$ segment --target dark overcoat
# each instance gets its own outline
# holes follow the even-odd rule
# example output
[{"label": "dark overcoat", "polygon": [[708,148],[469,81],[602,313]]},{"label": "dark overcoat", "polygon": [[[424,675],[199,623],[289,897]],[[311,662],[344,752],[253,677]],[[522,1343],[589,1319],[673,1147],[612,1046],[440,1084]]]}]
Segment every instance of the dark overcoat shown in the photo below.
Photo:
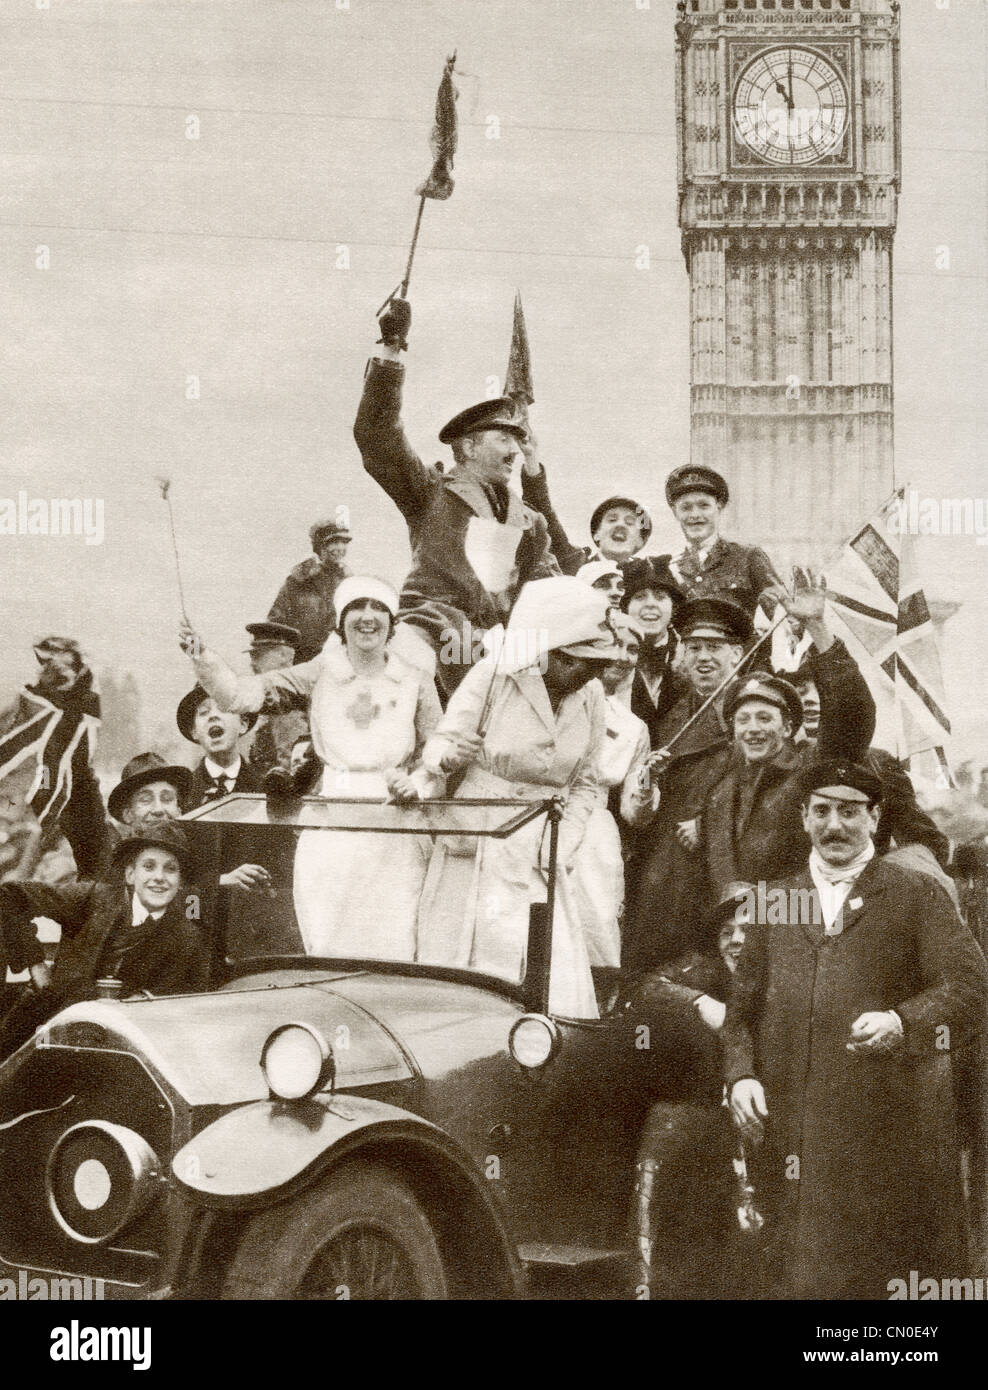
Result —
[{"label": "dark overcoat", "polygon": [[[842,932],[828,938],[821,924],[751,925],[732,986],[722,1037],[726,1083],[755,1076],[766,1090],[766,1137],[752,1165],[758,1202],[768,1218],[767,1234],[787,1296],[814,1298],[888,1298],[888,1282],[917,1270],[920,1277],[963,1277],[965,1270],[957,1145],[954,1127],[950,1052],[982,1026],[988,982],[985,959],[942,888],[930,878],[875,857],[861,874],[844,908]],[[862,1013],[892,1009],[902,1018],[905,1036],[896,1053],[871,1057],[846,1050],[851,1026]],[[807,867],[773,887],[811,892],[813,884]]]},{"label": "dark overcoat", "polygon": [[[506,488],[499,493],[480,484],[458,466],[446,475],[439,465],[427,469],[405,437],[400,415],[404,365],[372,358],[368,366],[353,432],[367,472],[392,498],[407,522],[413,562],[401,592],[399,620],[416,626],[440,657],[437,675],[447,693],[451,693],[475,659],[484,654],[479,639],[482,633],[505,620],[521,586],[530,580],[559,575],[558,565],[551,555],[546,520]],[[503,522],[517,534],[513,579],[504,591],[489,592],[467,558],[465,543],[472,518]],[[504,516],[496,515],[503,504]]]},{"label": "dark overcoat", "polygon": [[867,751],[875,724],[875,703],[857,665],[838,638],[826,652],[813,655],[815,678],[820,698],[819,736],[816,745],[787,743],[776,757],[748,767],[739,749],[734,749],[722,779],[710,791],[701,815],[701,851],[709,884],[706,895],[714,900],[731,883],[768,881],[795,870],[809,855],[809,841],[802,827],[800,809],[804,796],[800,777],[805,764],[817,757],[860,761]]},{"label": "dark overcoat", "polygon": [[[706,951],[711,947],[705,870],[701,853],[682,848],[676,838],[677,823],[698,818],[708,794],[724,774],[731,754],[730,735],[716,704],[710,707],[672,749],[672,757],[662,776],[660,801],[655,820],[638,836],[622,949],[622,965],[630,971],[648,970],[688,951]],[[699,707],[703,700],[691,689],[658,724],[655,745],[664,747]]]},{"label": "dark overcoat", "polygon": [[71,1003],[93,996],[97,977],[114,970],[122,981],[122,998],[146,990],[156,995],[192,992],[206,988],[208,977],[208,930],[200,914],[191,920],[186,917],[186,895],[181,889],[158,923],[150,924],[140,944],[120,959],[116,945],[131,927],[132,892],[121,884],[82,882],[58,889],[34,881],[0,885],[0,929],[9,966],[17,972],[44,961],[44,952],[31,920],[41,915],[58,923],[62,931],[49,986],[17,1003],[0,1025],[0,1055],[6,1055],[22,1043],[44,1020]]},{"label": "dark overcoat", "polygon": [[767,586],[782,584],[767,554],[759,548],[717,538],[702,564],[688,546],[670,565],[670,570],[683,589],[688,599],[705,598],[727,599],[739,605],[752,617],[755,612],[759,595]]},{"label": "dark overcoat", "polygon": [[296,628],[302,636],[296,652],[296,664],[308,661],[318,655],[330,634],[338,623],[333,599],[338,585],[350,573],[347,568],[333,561],[323,564],[317,556],[312,555],[294,567],[285,580],[268,613],[268,620]]}]

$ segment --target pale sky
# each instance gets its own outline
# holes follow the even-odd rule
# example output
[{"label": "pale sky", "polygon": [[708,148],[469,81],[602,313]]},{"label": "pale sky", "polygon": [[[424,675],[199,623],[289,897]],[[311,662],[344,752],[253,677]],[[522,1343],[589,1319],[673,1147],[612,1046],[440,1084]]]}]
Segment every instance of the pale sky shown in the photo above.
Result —
[{"label": "pale sky", "polygon": [[[673,0],[500,0],[351,0],[344,10],[324,0],[53,0],[46,10],[24,0],[0,0],[5,44],[0,51],[0,247],[4,268],[0,494],[102,499],[105,540],[1,536],[7,602],[5,694],[35,671],[30,643],[48,631],[79,637],[95,666],[134,670],[144,696],[149,736],[174,737],[173,706],[189,684],[189,665],[177,647],[178,600],[158,473],[170,476],[190,613],[210,644],[243,664],[244,623],[264,617],[285,572],[308,553],[308,523],[344,504],[352,514],[351,565],[401,582],[409,561],[404,522],[364,473],[350,434],[378,306],[402,276],[443,57],[456,47],[461,129],[453,199],[427,205],[410,294],[414,311],[404,419],[410,437],[428,462],[446,456],[435,435],[448,416],[486,393],[487,377],[504,373],[515,288],[523,292],[537,395],[532,414],[560,513],[580,541],[592,506],[611,490],[656,500],[655,550],[682,543],[660,499],[663,477],[689,454],[687,279],[676,220]],[[985,497],[986,0],[905,0],[902,21],[904,183],[895,253],[896,477],[934,495]],[[986,548],[960,537],[926,542],[930,593],[965,604],[947,628],[946,673],[960,756],[988,761],[983,706]],[[639,246],[649,246],[650,269],[635,269]],[[199,400],[186,399],[188,378],[198,377]]]}]

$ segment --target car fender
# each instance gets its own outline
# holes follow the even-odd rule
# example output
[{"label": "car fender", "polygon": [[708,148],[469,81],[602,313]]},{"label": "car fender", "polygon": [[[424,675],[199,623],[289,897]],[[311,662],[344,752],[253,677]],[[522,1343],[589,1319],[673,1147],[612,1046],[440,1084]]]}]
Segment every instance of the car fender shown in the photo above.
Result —
[{"label": "car fender", "polygon": [[251,1103],[227,1112],[193,1137],[172,1159],[173,1177],[186,1200],[200,1208],[258,1210],[301,1190],[333,1164],[355,1153],[372,1140],[375,1144],[413,1140],[451,1161],[489,1208],[491,1204],[480,1175],[466,1154],[436,1125],[406,1110],[367,1097],[349,1096],[319,1096],[302,1101],[271,1100]]}]

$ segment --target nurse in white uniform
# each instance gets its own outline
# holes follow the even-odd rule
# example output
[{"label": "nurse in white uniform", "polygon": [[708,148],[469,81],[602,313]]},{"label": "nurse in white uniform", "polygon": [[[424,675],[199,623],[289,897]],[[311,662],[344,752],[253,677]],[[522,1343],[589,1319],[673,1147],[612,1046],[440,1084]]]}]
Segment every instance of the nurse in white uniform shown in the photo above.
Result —
[{"label": "nurse in white uniform", "polygon": [[[285,695],[309,697],[312,745],[323,765],[319,794],[329,798],[388,799],[390,780],[414,765],[442,713],[433,680],[388,649],[399,601],[391,586],[376,578],[355,576],[343,580],[334,594],[339,626],[316,658],[303,664],[247,676],[237,676],[217,653],[202,647],[194,633],[183,629],[183,646],[191,652],[198,680],[224,710],[255,711]],[[411,961],[415,958],[416,919],[429,841],[413,836],[305,829],[300,836],[295,859],[294,894],[297,918],[307,954]]]}]

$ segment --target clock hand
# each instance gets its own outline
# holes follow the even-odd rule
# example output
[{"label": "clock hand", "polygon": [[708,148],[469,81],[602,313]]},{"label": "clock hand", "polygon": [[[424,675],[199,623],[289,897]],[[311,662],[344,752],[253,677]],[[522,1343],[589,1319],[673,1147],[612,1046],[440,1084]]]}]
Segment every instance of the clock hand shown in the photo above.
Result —
[{"label": "clock hand", "polygon": [[781,81],[777,79],[775,85],[775,89],[789,105],[790,99],[785,88]]},{"label": "clock hand", "polygon": [[788,72],[789,90],[787,99],[790,112],[794,109],[793,80],[793,64],[791,55],[790,54],[788,65]]}]

